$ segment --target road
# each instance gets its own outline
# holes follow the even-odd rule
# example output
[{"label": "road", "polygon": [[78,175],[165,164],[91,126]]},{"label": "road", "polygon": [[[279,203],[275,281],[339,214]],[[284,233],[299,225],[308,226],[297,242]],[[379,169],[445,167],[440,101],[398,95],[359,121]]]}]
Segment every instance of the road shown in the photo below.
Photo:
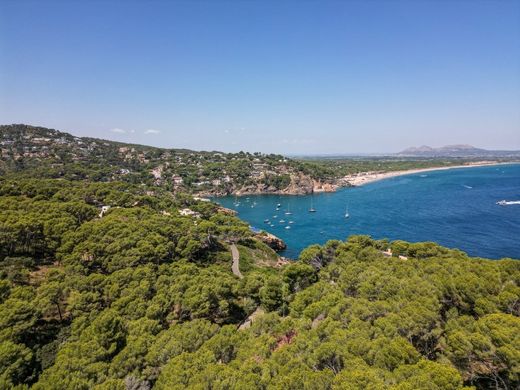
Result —
[{"label": "road", "polygon": [[239,256],[240,258],[239,252],[235,244],[231,244],[230,247],[232,255],[233,262],[232,263],[232,270],[233,274],[234,274],[242,280],[243,276],[240,271],[239,266]]}]

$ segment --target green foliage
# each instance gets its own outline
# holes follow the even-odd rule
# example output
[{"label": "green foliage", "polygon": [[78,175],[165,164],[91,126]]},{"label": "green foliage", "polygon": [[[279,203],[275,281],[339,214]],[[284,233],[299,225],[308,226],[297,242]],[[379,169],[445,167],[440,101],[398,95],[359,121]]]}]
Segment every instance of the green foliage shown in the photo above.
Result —
[{"label": "green foliage", "polygon": [[[166,149],[87,138],[80,138],[56,130],[19,124],[0,126],[2,134],[2,151],[0,159],[0,174],[13,178],[64,179],[68,181],[86,181],[98,183],[123,182],[127,185],[138,185],[145,184],[160,190],[219,195],[252,191],[279,192],[284,190],[293,182],[298,183],[298,178],[305,177],[307,183],[311,179],[330,184],[344,184],[341,178],[347,175],[373,171],[381,172],[458,165],[476,160],[473,158],[450,158],[352,157],[348,158],[326,157],[303,159],[289,159],[281,155],[243,152],[235,153],[208,152],[179,149]],[[46,186],[44,196],[56,189],[51,186]],[[515,158],[502,156],[498,161],[510,161]],[[32,190],[41,191],[33,185]]]},{"label": "green foliage", "polygon": [[[0,222],[0,388],[69,389],[182,389],[186,388],[239,389],[410,389],[516,388],[520,383],[520,263],[515,260],[493,261],[473,258],[434,244],[376,241],[367,236],[352,236],[346,242],[330,241],[322,246],[314,245],[301,252],[300,260],[278,268],[276,254],[253,237],[247,224],[187,195],[173,195],[146,187],[119,183],[92,183],[79,181],[21,179],[16,182],[0,179],[0,204],[4,207]],[[231,273],[230,242],[236,242],[241,255],[243,280]],[[201,214],[197,217],[181,216],[178,210],[187,207]],[[390,247],[395,257],[387,257],[381,252]],[[100,216],[102,205],[113,206]]]},{"label": "green foliage", "polygon": [[16,344],[10,341],[5,341],[0,344],[0,388],[8,388],[17,383],[23,382],[29,376],[31,371],[32,355],[31,350],[21,344]]},{"label": "green foliage", "polygon": [[268,174],[263,177],[262,182],[264,184],[269,187],[273,187],[278,190],[281,190],[289,186],[290,182],[291,184],[291,179],[290,175],[285,174],[279,175]]}]

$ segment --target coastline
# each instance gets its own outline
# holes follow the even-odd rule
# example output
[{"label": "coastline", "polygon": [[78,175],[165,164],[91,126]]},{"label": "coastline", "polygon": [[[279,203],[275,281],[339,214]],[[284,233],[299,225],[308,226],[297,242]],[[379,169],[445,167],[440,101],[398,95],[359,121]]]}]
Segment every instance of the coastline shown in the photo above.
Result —
[{"label": "coastline", "polygon": [[338,189],[348,187],[358,187],[378,181],[401,176],[437,171],[454,169],[515,164],[520,164],[520,161],[509,161],[483,160],[459,165],[430,167],[426,168],[418,168],[406,170],[392,171],[383,172],[379,171],[359,172],[355,174],[347,175],[336,179],[335,183],[325,183],[314,181],[306,186],[294,184],[290,188],[286,188],[281,190],[265,189],[253,186],[249,187],[242,187],[229,192],[222,192],[211,190],[197,192],[195,196],[201,198],[216,198],[228,196],[236,196],[240,197],[260,195],[294,196],[336,192]]},{"label": "coastline", "polygon": [[361,186],[382,180],[390,178],[420,173],[444,170],[490,166],[513,164],[518,164],[518,161],[503,162],[491,161],[482,161],[478,162],[461,165],[423,168],[398,171],[380,172],[364,172],[346,176],[342,179],[352,186],[356,187]]}]

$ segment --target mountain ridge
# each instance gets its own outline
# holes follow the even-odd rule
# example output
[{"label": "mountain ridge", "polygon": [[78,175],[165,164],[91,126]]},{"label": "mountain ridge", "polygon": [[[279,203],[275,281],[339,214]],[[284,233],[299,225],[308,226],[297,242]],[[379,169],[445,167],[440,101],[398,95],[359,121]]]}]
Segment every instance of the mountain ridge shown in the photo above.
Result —
[{"label": "mountain ridge", "polygon": [[420,157],[503,157],[520,156],[520,151],[512,150],[491,150],[478,148],[468,144],[454,144],[452,145],[447,145],[440,147],[431,147],[427,145],[422,145],[418,147],[409,147],[396,154],[399,156]]}]

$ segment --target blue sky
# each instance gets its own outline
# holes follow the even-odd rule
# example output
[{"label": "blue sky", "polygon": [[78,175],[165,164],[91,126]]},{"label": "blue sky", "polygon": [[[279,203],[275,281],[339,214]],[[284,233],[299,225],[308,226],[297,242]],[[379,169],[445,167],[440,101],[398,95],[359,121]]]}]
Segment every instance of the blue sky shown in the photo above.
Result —
[{"label": "blue sky", "polygon": [[396,152],[408,146],[426,144],[433,146],[462,143],[493,149],[520,149],[520,1],[196,1],[46,1],[0,0],[0,123],[25,123],[50,127],[77,134],[168,147],[232,151],[242,150],[287,153],[347,153]]}]

